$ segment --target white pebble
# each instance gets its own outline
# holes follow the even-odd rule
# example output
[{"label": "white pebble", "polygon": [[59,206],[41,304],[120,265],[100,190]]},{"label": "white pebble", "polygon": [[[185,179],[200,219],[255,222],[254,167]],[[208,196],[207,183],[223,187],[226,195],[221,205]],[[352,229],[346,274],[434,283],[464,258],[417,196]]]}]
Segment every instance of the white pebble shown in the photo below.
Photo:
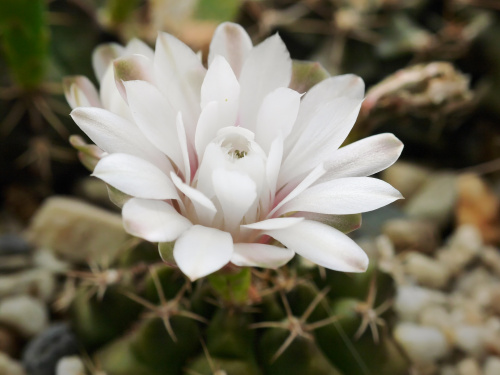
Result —
[{"label": "white pebble", "polygon": [[406,352],[411,359],[417,363],[432,363],[446,356],[450,351],[450,346],[447,341],[445,336],[439,329],[432,327],[425,327],[412,323],[399,323],[394,330],[394,336],[396,340]]},{"label": "white pebble", "polygon": [[474,358],[466,358],[458,363],[457,367],[459,375],[482,375],[482,373],[478,363]]},{"label": "white pebble", "polygon": [[83,363],[78,356],[72,356],[68,357],[65,357],[59,360],[57,364],[56,371],[56,375],[85,375],[85,368]]},{"label": "white pebble", "polygon": [[432,288],[440,289],[446,286],[450,278],[451,274],[447,267],[430,257],[417,252],[410,252],[405,258],[404,264],[406,273],[411,276],[421,285]]},{"label": "white pebble", "polygon": [[26,296],[14,296],[16,297],[5,298],[0,304],[0,322],[13,327],[22,335],[25,337],[32,337],[42,332],[48,326],[48,312],[46,306],[38,300],[34,298]]},{"label": "white pebble", "polygon": [[446,301],[446,297],[443,293],[416,286],[407,285],[403,285],[398,287],[395,301],[394,308],[402,320],[409,321],[416,321],[422,310],[428,306],[438,304],[444,304]]},{"label": "white pebble", "polygon": [[455,345],[460,349],[470,355],[476,357],[480,357],[484,353],[485,347],[484,340],[485,342],[485,332],[482,326],[473,326],[461,325],[453,328]]},{"label": "white pebble", "polygon": [[485,361],[483,368],[483,375],[496,375],[500,374],[500,357],[496,356],[489,356]]},{"label": "white pebble", "polygon": [[5,375],[25,375],[25,372],[20,364],[12,359],[6,354],[0,351],[0,374]]}]

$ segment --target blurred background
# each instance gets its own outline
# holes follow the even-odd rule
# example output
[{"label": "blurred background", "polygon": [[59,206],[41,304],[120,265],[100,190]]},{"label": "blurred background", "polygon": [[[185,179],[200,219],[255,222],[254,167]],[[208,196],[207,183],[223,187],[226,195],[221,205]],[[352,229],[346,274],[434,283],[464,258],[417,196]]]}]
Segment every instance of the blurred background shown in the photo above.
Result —
[{"label": "blurred background", "polygon": [[[223,21],[238,22],[247,30],[255,44],[278,31],[294,59],[318,61],[330,75],[352,73],[363,77],[368,91],[357,122],[346,143],[382,132],[393,132],[405,145],[400,161],[379,176],[401,191],[406,200],[363,216],[363,226],[352,234],[378,261],[378,269],[392,277],[390,332],[397,343],[398,356],[405,358],[405,371],[379,370],[376,363],[358,373],[391,374],[489,375],[500,374],[500,129],[500,1],[496,0],[168,0],[1,0],[0,13],[0,374],[17,374],[19,360],[27,369],[26,346],[53,321],[68,317],[60,308],[69,279],[79,285],[82,260],[90,261],[87,253],[77,259],[68,253],[83,251],[87,237],[70,232],[52,234],[55,220],[65,220],[68,211],[39,212],[43,201],[56,195],[72,196],[110,211],[120,212],[109,200],[105,184],[90,177],[68,140],[71,134],[82,134],[69,116],[70,109],[63,96],[62,78],[69,75],[85,75],[97,84],[91,64],[92,50],[101,43],[116,42],[123,44],[136,37],[153,46],[158,30],[170,32],[206,57],[213,31]],[[39,298],[45,318],[33,331],[26,333],[9,313],[2,313],[2,299],[20,294]],[[23,278],[22,274],[37,268],[48,269],[54,284],[46,296]],[[424,301],[445,298],[424,315],[425,303],[408,312],[405,307],[420,296]],[[36,256],[39,247],[54,248],[57,257],[41,261]],[[28,284],[21,292],[12,286],[14,276]],[[364,301],[370,290],[367,276],[359,296]],[[28,374],[54,374],[54,364],[48,372],[29,370]],[[442,329],[443,321],[453,322],[454,328]],[[59,249],[61,241],[66,241],[66,248]],[[44,215],[33,224],[35,215]],[[423,338],[417,343],[407,338]]]}]

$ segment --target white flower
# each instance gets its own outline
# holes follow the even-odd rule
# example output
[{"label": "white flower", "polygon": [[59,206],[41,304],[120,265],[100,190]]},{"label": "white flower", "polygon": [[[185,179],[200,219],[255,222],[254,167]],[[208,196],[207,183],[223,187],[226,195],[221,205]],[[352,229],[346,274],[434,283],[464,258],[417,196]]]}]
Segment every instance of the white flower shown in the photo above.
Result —
[{"label": "white flower", "polygon": [[[113,67],[105,67],[106,58],[97,53],[94,59],[101,81],[100,100],[95,88],[81,78],[67,80],[67,98],[74,108],[71,116],[96,145],[107,153],[95,166],[94,175],[132,198],[125,203],[122,213],[125,228],[131,234],[155,242],[175,242],[173,256],[180,269],[193,280],[214,272],[231,262],[239,266],[278,267],[289,261],[296,253],[324,267],[347,272],[362,272],[369,262],[366,255],[347,235],[327,224],[336,215],[352,214],[374,210],[402,197],[399,192],[383,181],[366,177],[386,168],[396,161],[402,150],[402,143],[391,134],[376,135],[339,149],[355,122],[364,94],[364,84],[360,78],[350,75],[327,78],[304,95],[288,88],[292,73],[292,61],[280,37],[276,34],[254,47],[248,35],[238,24],[226,23],[218,27],[211,43],[207,70],[193,51],[171,35],[160,32],[154,53],[143,45],[134,50],[128,46],[113,63]],[[269,244],[272,238],[283,244],[285,248]],[[116,79],[116,87],[111,82],[112,71]]]}]

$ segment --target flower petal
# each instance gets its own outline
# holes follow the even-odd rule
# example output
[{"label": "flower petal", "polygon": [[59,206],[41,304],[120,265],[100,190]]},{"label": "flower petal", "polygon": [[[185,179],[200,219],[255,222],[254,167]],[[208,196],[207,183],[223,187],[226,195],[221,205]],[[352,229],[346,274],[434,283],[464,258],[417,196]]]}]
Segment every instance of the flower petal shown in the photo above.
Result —
[{"label": "flower petal", "polygon": [[176,127],[176,114],[166,99],[158,89],[150,83],[143,81],[130,81],[124,82],[131,111],[137,125],[150,142],[169,157],[179,168],[183,168],[184,164]]},{"label": "flower petal", "polygon": [[255,131],[255,125],[257,114],[263,99],[267,94],[279,87],[288,87],[291,78],[292,70],[292,62],[288,50],[277,33],[267,39],[251,50],[243,66],[240,77],[241,94],[240,95],[240,105],[241,125],[250,130]]},{"label": "flower petal", "polygon": [[257,197],[256,185],[254,181],[247,175],[237,171],[231,171],[221,168],[214,171],[212,175],[212,180],[216,196],[218,199],[224,215],[224,227],[230,232],[239,227],[241,221],[249,209],[255,201]]},{"label": "flower petal", "polygon": [[154,68],[153,67],[153,61],[142,55],[130,55],[132,56],[127,56],[116,59],[113,63],[115,83],[118,90],[123,99],[128,103],[124,82],[128,81],[139,80],[150,82],[154,82],[154,78],[152,74]]},{"label": "flower petal", "polygon": [[135,54],[142,55],[146,57],[151,60],[153,60],[154,56],[154,52],[152,48],[148,45],[142,41],[136,38],[132,38],[127,44],[124,51],[123,55],[131,55]]},{"label": "flower petal", "polygon": [[169,204],[163,201],[132,198],[125,203],[122,210],[123,221],[125,230],[132,235],[145,239],[152,242],[168,242],[173,241],[179,237],[182,233],[192,226],[191,222],[180,214]]},{"label": "flower petal", "polygon": [[210,45],[210,50],[208,58],[209,67],[217,54],[220,55],[226,59],[237,77],[239,77],[242,67],[248,55],[252,48],[252,43],[250,38],[244,29],[239,25],[234,23],[226,22],[218,26],[215,32]]},{"label": "flower petal", "polygon": [[304,220],[304,218],[300,217],[286,217],[284,218],[274,218],[261,221],[250,224],[241,225],[241,227],[258,230],[267,230],[284,229],[292,226]]},{"label": "flower petal", "polygon": [[160,32],[157,39],[154,59],[155,75],[159,88],[171,104],[175,112],[181,111],[188,135],[188,139],[194,139],[196,122],[200,112],[200,94],[201,86],[206,71],[197,55],[187,46],[175,37],[169,34]]},{"label": "flower petal", "polygon": [[201,108],[203,109],[209,102],[214,101],[222,103],[227,103],[227,106],[231,107],[234,114],[234,118],[236,118],[238,107],[240,88],[238,81],[227,61],[221,56],[216,56],[214,59],[207,72],[201,88]]},{"label": "flower petal", "polygon": [[283,214],[287,212],[300,211],[342,215],[366,212],[371,211],[384,206],[398,199],[402,198],[401,194],[389,184],[381,180],[368,177],[348,177],[324,182],[309,188],[283,206],[278,212],[278,214]]},{"label": "flower petal", "polygon": [[207,145],[214,140],[219,130],[225,127],[232,126],[234,125],[234,118],[229,117],[224,111],[224,103],[220,103],[215,101],[207,104],[202,111],[198,120],[195,137],[195,145],[200,164],[203,157]]},{"label": "flower petal", "polygon": [[177,240],[174,246],[174,258],[181,271],[189,277],[193,281],[212,273],[220,269],[230,261],[233,253],[233,243],[231,235],[218,229],[195,225],[183,233]]},{"label": "flower petal", "polygon": [[280,135],[285,139],[291,132],[299,111],[301,94],[285,87],[281,87],[268,94],[264,99],[258,113],[256,127],[255,139],[267,154],[268,153],[272,142]]},{"label": "flower petal", "polygon": [[178,112],[176,119],[176,128],[178,137],[179,145],[181,150],[182,156],[184,163],[184,169],[183,173],[186,181],[189,183],[191,182],[191,166],[190,159],[189,146],[187,141],[185,127],[183,121],[181,112]]},{"label": "flower petal", "polygon": [[102,158],[95,167],[93,175],[101,179],[124,193],[135,197],[149,199],[179,199],[177,192],[171,180],[159,169],[154,165],[145,160],[132,155],[116,153]]},{"label": "flower petal", "polygon": [[242,266],[270,268],[277,268],[282,266],[292,259],[295,254],[292,250],[275,246],[265,244],[253,243],[238,243],[234,245],[234,251],[231,260],[232,263],[238,266]]},{"label": "flower petal", "polygon": [[368,263],[368,258],[365,252],[351,239],[339,231],[327,225],[313,221],[304,220],[303,222],[297,224],[292,227],[283,229],[266,231],[265,233],[281,242],[281,243],[302,256],[319,265],[330,269],[345,272],[363,272],[367,269]]},{"label": "flower petal", "polygon": [[109,153],[127,153],[147,160],[166,172],[172,169],[168,159],[150,142],[146,139],[141,131],[132,123],[109,111],[103,109],[87,107],[74,109],[71,113],[71,116],[76,123],[99,148]]},{"label": "flower petal", "polygon": [[316,183],[316,184],[336,178],[351,177],[362,177],[372,175],[391,166],[399,157],[403,149],[403,143],[392,134],[385,133],[372,136],[358,141],[337,150],[332,156],[330,160],[325,163],[325,168],[327,171]]},{"label": "flower petal", "polygon": [[63,78],[63,85],[65,96],[72,109],[79,107],[102,107],[99,97],[99,95],[95,87],[87,77],[83,76],[72,76]]},{"label": "flower petal", "polygon": [[123,55],[125,51],[125,48],[119,44],[115,43],[108,43],[106,44],[102,44],[95,48],[92,55],[92,63],[94,71],[99,82],[101,82],[112,61],[117,58]]}]

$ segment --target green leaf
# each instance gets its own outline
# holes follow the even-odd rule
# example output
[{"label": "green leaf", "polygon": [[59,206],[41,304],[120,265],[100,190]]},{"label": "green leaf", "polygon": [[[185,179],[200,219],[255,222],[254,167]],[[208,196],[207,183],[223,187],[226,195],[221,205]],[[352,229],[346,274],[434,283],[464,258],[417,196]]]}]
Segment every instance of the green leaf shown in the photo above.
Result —
[{"label": "green leaf", "polygon": [[2,0],[0,3],[0,41],[2,48],[2,52],[15,81],[21,86],[26,89],[32,89],[38,86],[42,81],[45,76],[48,59],[49,34],[45,16],[46,12],[44,0]]},{"label": "green leaf", "polygon": [[251,273],[250,268],[240,268],[235,274],[225,270],[216,272],[208,277],[211,285],[213,288],[224,300],[234,302],[245,302],[248,298],[248,292],[251,285]]},{"label": "green leaf", "polygon": [[292,79],[290,84],[290,88],[301,93],[305,92],[318,83],[331,76],[323,67],[320,63],[316,62],[293,60],[292,71]]},{"label": "green leaf", "polygon": [[173,256],[173,250],[175,242],[175,241],[171,242],[166,242],[158,243],[158,247],[159,253],[161,257],[164,262],[170,265],[176,265],[176,262]]},{"label": "green leaf", "polygon": [[138,7],[140,4],[140,0],[108,0],[106,4],[105,11],[110,21],[113,25],[120,24],[126,21]]},{"label": "green leaf", "polygon": [[221,22],[234,20],[238,12],[241,2],[240,0],[198,0],[197,8],[196,9],[194,18],[201,20],[211,20]]}]

